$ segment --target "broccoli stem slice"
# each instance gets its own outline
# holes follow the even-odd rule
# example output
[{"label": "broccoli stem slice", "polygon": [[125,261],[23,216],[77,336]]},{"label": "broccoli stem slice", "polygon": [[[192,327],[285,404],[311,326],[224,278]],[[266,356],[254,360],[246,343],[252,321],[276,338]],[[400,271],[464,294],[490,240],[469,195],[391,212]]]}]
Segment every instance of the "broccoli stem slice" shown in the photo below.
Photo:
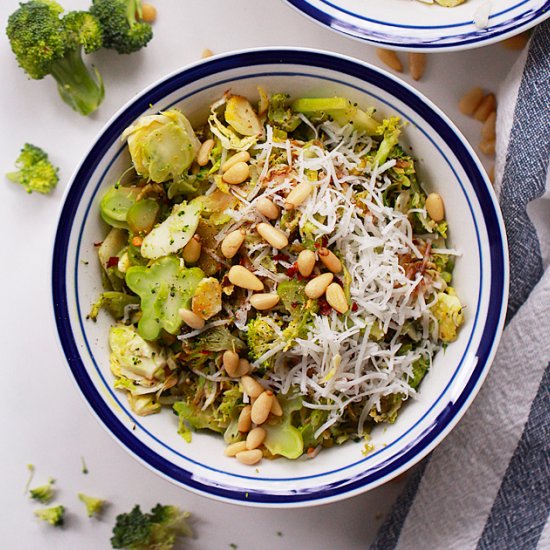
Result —
[{"label": "broccoli stem slice", "polygon": [[84,62],[82,56],[82,48],[80,47],[73,50],[69,50],[63,58],[52,65],[51,70],[51,74],[55,79],[57,83],[59,93],[64,102],[81,114],[87,116],[96,110],[101,103],[104,97],[104,85],[101,75],[95,67],[92,68],[93,74]]}]

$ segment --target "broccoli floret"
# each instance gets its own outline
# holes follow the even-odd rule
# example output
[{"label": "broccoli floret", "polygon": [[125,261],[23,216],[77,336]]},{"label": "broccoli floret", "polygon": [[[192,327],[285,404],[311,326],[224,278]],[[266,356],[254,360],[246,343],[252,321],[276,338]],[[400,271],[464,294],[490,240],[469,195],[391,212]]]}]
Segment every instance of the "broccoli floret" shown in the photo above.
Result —
[{"label": "broccoli floret", "polygon": [[178,536],[192,536],[192,532],[187,522],[190,513],[181,511],[177,506],[165,506],[158,504],[148,513],[142,513],[139,504],[135,506],[131,512],[117,516],[111,540],[112,547],[116,549],[124,548],[128,550],[171,550],[174,546]]},{"label": "broccoli floret", "polygon": [[385,163],[394,147],[398,144],[398,140],[401,133],[400,124],[400,119],[397,117],[390,117],[389,119],[385,119],[381,125],[377,128],[377,134],[383,136],[382,142],[380,144],[377,152],[374,158],[374,164],[381,165]]},{"label": "broccoli floret", "polygon": [[107,501],[98,498],[89,496],[82,493],[78,493],[78,498],[85,504],[88,517],[97,516],[101,514]]},{"label": "broccoli floret", "polygon": [[141,21],[142,9],[142,0],[93,0],[90,12],[99,20],[103,30],[104,47],[115,50],[121,54],[129,54],[139,50],[147,45],[153,35],[152,27],[148,23]]},{"label": "broccoli floret", "polygon": [[58,169],[49,161],[47,153],[38,147],[32,144],[26,143],[21,150],[20,154],[16,161],[15,165],[18,170],[5,175],[11,181],[22,185],[28,193],[37,192],[44,194],[50,193],[56,186],[59,180],[58,173]]},{"label": "broccoli floret", "polygon": [[274,126],[286,132],[292,132],[300,125],[302,121],[298,115],[292,111],[289,101],[289,96],[286,94],[275,94],[271,99],[269,104],[268,117],[269,122]]},{"label": "broccoli floret", "polygon": [[13,51],[21,68],[33,79],[41,79],[50,74],[57,82],[58,90],[63,100],[75,110],[84,115],[94,112],[104,98],[104,90],[102,78],[96,69],[90,72],[83,61],[82,52],[90,53],[100,48],[102,44],[102,32],[98,21],[88,12],[71,12],[60,18],[63,8],[53,0],[32,0],[22,4],[9,18],[6,31]]},{"label": "broccoli floret", "polygon": [[30,490],[30,496],[31,498],[40,502],[43,504],[48,504],[53,499],[54,493],[53,485],[55,481],[53,478],[50,478],[46,484],[35,488]]},{"label": "broccoli floret", "polygon": [[247,334],[247,340],[249,351],[249,356],[254,360],[258,359],[273,347],[274,343],[278,340],[278,336],[275,330],[268,321],[266,317],[258,316],[250,321],[247,325],[248,329]]},{"label": "broccoli floret", "polygon": [[35,511],[35,515],[40,519],[47,522],[53,526],[62,526],[64,522],[64,517],[65,509],[63,505],[53,506],[54,507],[40,509]]}]

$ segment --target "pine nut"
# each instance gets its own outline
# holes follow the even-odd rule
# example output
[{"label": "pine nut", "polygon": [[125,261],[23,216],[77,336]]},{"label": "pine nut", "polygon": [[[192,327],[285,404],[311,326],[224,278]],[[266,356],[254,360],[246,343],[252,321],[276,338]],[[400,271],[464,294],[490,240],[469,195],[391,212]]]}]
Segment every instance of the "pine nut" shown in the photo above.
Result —
[{"label": "pine nut", "polygon": [[297,261],[297,267],[300,273],[304,277],[309,277],[314,269],[316,261],[315,252],[306,249],[301,251],[298,256]]},{"label": "pine nut", "polygon": [[308,282],[304,290],[307,297],[312,299],[316,299],[322,296],[328,287],[331,283],[334,277],[333,273],[325,273],[318,276]]},{"label": "pine nut", "polygon": [[328,287],[326,291],[326,299],[329,305],[337,311],[342,314],[346,313],[349,308],[345,295],[343,288],[337,283],[331,283]]},{"label": "pine nut", "polygon": [[479,147],[480,149],[483,153],[484,154],[488,156],[494,156],[495,154],[495,148],[496,144],[495,139],[491,139],[493,140],[485,140],[480,143]]},{"label": "pine nut", "polygon": [[265,390],[255,379],[250,376],[246,375],[240,379],[240,381],[244,391],[251,399],[255,399],[259,397]]},{"label": "pine nut", "polygon": [[403,66],[396,52],[392,50],[377,48],[376,51],[378,57],[381,61],[392,69],[398,72],[403,72]]},{"label": "pine nut", "polygon": [[272,414],[279,417],[283,415],[283,410],[277,397],[274,394],[270,413]]},{"label": "pine nut", "polygon": [[264,285],[259,278],[243,266],[237,265],[231,267],[228,273],[229,281],[236,286],[250,290],[261,291],[264,289]]},{"label": "pine nut", "polygon": [[267,434],[266,430],[260,427],[256,427],[249,432],[246,439],[246,448],[249,450],[257,449],[264,441]]},{"label": "pine nut", "polygon": [[286,210],[291,210],[301,205],[309,196],[312,192],[314,188],[313,184],[309,182],[302,182],[295,187],[288,195],[285,200],[284,206]]},{"label": "pine nut", "polygon": [[425,205],[428,215],[436,222],[442,222],[445,216],[445,212],[444,203],[442,197],[437,193],[430,193],[426,199]]},{"label": "pine nut", "polygon": [[222,180],[226,183],[236,185],[243,183],[249,177],[250,169],[248,164],[244,162],[238,162],[230,167],[222,176]]},{"label": "pine nut", "polygon": [[274,248],[279,249],[285,248],[288,244],[288,239],[286,235],[281,231],[269,224],[264,222],[261,223],[256,226],[257,233]]},{"label": "pine nut", "polygon": [[152,23],[156,20],[157,16],[157,10],[155,6],[151,4],[147,3],[143,3],[141,7],[141,20],[147,23]]},{"label": "pine nut", "polygon": [[199,235],[194,235],[192,239],[185,245],[182,251],[182,256],[185,262],[190,264],[195,263],[199,260],[201,253],[202,248]]},{"label": "pine nut", "polygon": [[197,329],[201,329],[205,326],[205,321],[200,317],[192,311],[181,307],[178,311],[180,317],[190,328]]},{"label": "pine nut", "polygon": [[488,173],[489,180],[490,180],[493,185],[495,181],[495,165],[492,165],[489,170]]},{"label": "pine nut", "polygon": [[493,111],[488,117],[484,123],[482,127],[481,135],[483,141],[488,141],[496,139],[496,111]]},{"label": "pine nut", "polygon": [[221,251],[224,256],[229,259],[233,258],[237,253],[239,249],[243,243],[245,239],[246,234],[242,229],[238,229],[227,234],[223,240],[221,244]]},{"label": "pine nut", "polygon": [[213,51],[211,49],[207,48],[205,48],[202,53],[201,56],[202,59],[205,59],[210,57],[214,55]]},{"label": "pine nut", "polygon": [[227,374],[231,377],[235,377],[236,374],[239,367],[239,359],[240,361],[239,355],[235,352],[231,350],[228,350],[224,352],[222,359],[223,366]]},{"label": "pine nut", "polygon": [[495,95],[492,93],[488,93],[483,99],[475,111],[473,116],[477,121],[485,122],[491,113],[496,110],[497,104]]},{"label": "pine nut", "polygon": [[235,376],[237,377],[241,377],[248,374],[251,370],[251,366],[248,360],[243,358],[240,358],[238,368]]},{"label": "pine nut", "polygon": [[239,462],[246,465],[253,465],[257,463],[262,459],[263,455],[262,451],[258,449],[251,450],[247,450],[237,453],[236,457]]},{"label": "pine nut", "polygon": [[333,273],[340,273],[342,270],[342,263],[334,253],[328,249],[324,247],[318,249],[319,258],[326,268]]},{"label": "pine nut", "polygon": [[529,40],[529,32],[525,32],[514,36],[502,41],[501,45],[507,49],[514,50],[520,50],[525,47]]},{"label": "pine nut", "polygon": [[207,165],[209,161],[209,157],[211,152],[214,147],[215,143],[213,139],[208,139],[202,143],[200,147],[196,156],[196,161],[198,165],[202,167]]},{"label": "pine nut", "polygon": [[258,396],[256,400],[252,406],[251,417],[253,423],[257,425],[263,424],[267,419],[271,410],[272,403],[273,399],[273,393],[270,391],[265,391]]},{"label": "pine nut", "polygon": [[269,219],[277,219],[280,214],[280,208],[267,197],[260,197],[256,202],[256,208],[260,214],[264,216]]},{"label": "pine nut", "polygon": [[484,95],[483,90],[479,87],[474,87],[462,96],[459,102],[459,109],[464,115],[472,116],[480,104],[483,99]]},{"label": "pine nut", "polygon": [[247,450],[245,441],[241,441],[234,443],[227,446],[224,451],[225,456],[232,457],[236,456],[239,453]]},{"label": "pine nut", "polygon": [[416,81],[420,80],[424,74],[426,66],[427,58],[426,54],[422,53],[414,52],[409,52],[408,56],[409,60],[409,68],[412,78]]},{"label": "pine nut", "polygon": [[250,431],[252,423],[251,418],[251,409],[252,409],[251,405],[246,405],[241,411],[239,415],[237,428],[239,432],[245,433]]},{"label": "pine nut", "polygon": [[260,294],[256,294],[250,297],[250,302],[253,307],[258,310],[263,311],[268,310],[272,308],[279,303],[280,299],[280,295],[273,293],[262,293]]},{"label": "pine nut", "polygon": [[225,161],[221,168],[222,173],[227,172],[231,167],[240,162],[244,162],[246,163],[251,159],[250,155],[248,151],[242,151],[235,154]]}]

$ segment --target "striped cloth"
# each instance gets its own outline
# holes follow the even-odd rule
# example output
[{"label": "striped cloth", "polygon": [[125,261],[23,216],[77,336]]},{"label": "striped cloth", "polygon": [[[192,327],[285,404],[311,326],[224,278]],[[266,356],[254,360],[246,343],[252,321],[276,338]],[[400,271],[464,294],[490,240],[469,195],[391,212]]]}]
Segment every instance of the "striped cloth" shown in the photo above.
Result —
[{"label": "striped cloth", "polygon": [[529,47],[511,73],[499,96],[497,164],[497,190],[508,233],[511,269],[510,298],[506,325],[499,350],[487,379],[477,398],[456,428],[410,475],[407,485],[380,530],[371,550],[453,550],[486,549],[511,550],[550,549],[550,154],[550,19],[534,30]]}]

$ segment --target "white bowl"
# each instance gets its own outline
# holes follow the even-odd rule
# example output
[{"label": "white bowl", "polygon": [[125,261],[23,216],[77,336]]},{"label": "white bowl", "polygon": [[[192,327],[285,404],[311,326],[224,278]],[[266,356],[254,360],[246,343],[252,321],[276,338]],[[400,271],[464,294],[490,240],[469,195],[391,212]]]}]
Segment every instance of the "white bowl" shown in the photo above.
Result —
[{"label": "white bowl", "polygon": [[[420,93],[382,70],[348,57],[304,49],[265,49],[239,52],[212,58],[181,70],[156,83],[122,108],[105,127],[78,168],[66,193],[60,215],[53,256],[53,300],[59,337],[70,369],[85,399],[105,427],[127,450],[154,471],[188,489],[223,500],[260,506],[300,506],[337,500],[378,486],[416,463],[440,442],[467,409],[486,375],[501,332],[507,298],[508,279],[507,252],[503,225],[491,186],[471,148],[450,121]],[[227,90],[254,98],[258,83],[273,92],[283,91],[295,96],[345,96],[365,107],[374,105],[381,114],[399,114],[410,123],[405,132],[405,142],[413,147],[422,179],[444,196],[453,245],[464,253],[455,266],[456,288],[465,306],[466,319],[458,340],[437,356],[433,366],[420,388],[420,398],[405,405],[395,424],[374,429],[372,436],[376,451],[364,457],[362,444],[353,443],[321,452],[314,460],[264,460],[256,471],[224,456],[223,438],[196,432],[190,445],[177,434],[177,417],[167,410],[157,415],[138,417],[130,409],[123,393],[112,389],[113,378],[109,368],[108,331],[111,320],[105,314],[94,324],[85,317],[102,288],[94,243],[103,240],[107,229],[98,216],[98,201],[103,189],[112,184],[129,163],[125,145],[120,140],[121,132],[139,116],[178,105],[194,124],[205,121],[209,105]]]},{"label": "white bowl", "polygon": [[[410,0],[285,0],[288,4],[315,21],[340,33],[384,47],[396,49],[423,51],[445,51],[469,49],[500,41],[527,30],[550,16],[550,0],[467,0],[464,4],[451,8]],[[487,27],[481,29],[474,23],[489,4],[490,14]]]}]

